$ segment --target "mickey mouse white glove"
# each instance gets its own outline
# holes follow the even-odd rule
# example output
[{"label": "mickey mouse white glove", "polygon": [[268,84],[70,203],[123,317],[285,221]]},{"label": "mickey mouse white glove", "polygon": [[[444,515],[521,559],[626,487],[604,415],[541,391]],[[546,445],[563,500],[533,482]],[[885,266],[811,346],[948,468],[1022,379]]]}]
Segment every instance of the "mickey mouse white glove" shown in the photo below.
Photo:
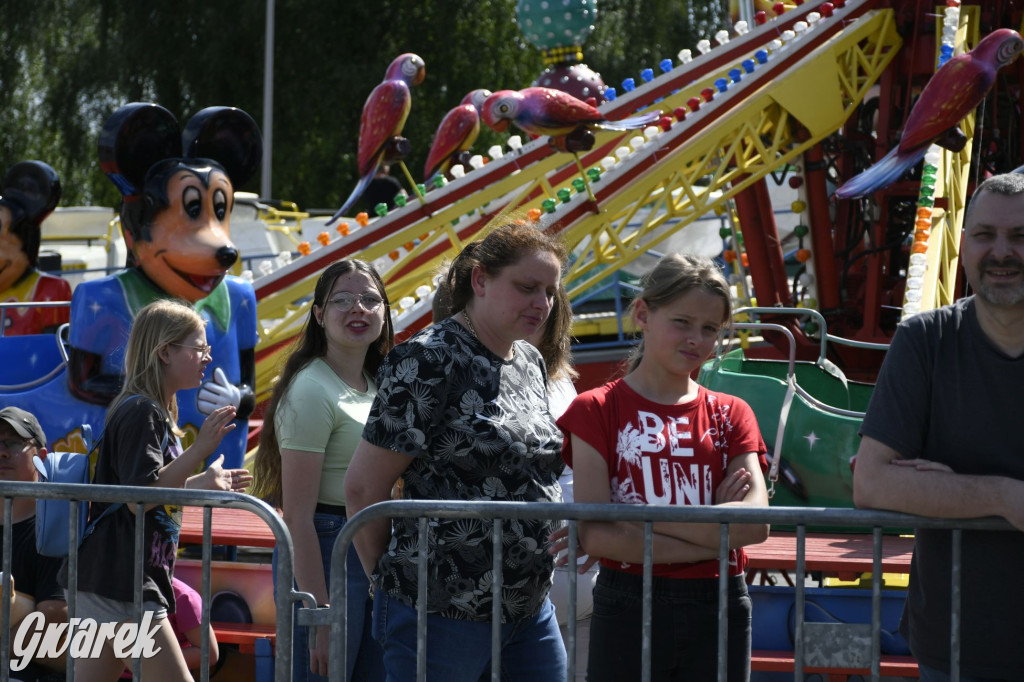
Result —
[{"label": "mickey mouse white glove", "polygon": [[198,410],[204,415],[208,415],[218,408],[229,405],[239,408],[241,398],[241,392],[239,388],[230,383],[222,369],[218,367],[214,369],[213,381],[203,382],[197,397]]}]

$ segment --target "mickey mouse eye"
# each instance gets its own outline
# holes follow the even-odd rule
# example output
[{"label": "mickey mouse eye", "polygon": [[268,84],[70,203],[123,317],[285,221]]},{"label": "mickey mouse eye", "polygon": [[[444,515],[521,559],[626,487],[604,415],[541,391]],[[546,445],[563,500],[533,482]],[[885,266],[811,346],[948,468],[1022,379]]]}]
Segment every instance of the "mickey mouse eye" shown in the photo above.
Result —
[{"label": "mickey mouse eye", "polygon": [[218,189],[213,192],[213,207],[215,216],[219,221],[223,221],[227,214],[227,197],[225,191]]},{"label": "mickey mouse eye", "polygon": [[198,218],[202,212],[202,195],[198,188],[192,186],[184,188],[182,202],[185,213],[193,220]]}]

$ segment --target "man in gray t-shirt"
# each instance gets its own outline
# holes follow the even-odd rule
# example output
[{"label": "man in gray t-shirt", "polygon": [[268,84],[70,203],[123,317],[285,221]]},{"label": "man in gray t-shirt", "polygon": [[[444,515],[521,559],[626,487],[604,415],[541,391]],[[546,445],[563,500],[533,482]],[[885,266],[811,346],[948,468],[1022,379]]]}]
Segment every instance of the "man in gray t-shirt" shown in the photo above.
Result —
[{"label": "man in gray t-shirt", "polygon": [[[1019,529],[1024,529],[1024,455],[1019,434],[1021,389],[1024,384],[1024,175],[1009,174],[991,178],[977,188],[965,220],[961,263],[975,296],[909,318],[900,325],[881,371],[863,426],[854,479],[855,505],[944,518],[1004,517]],[[1024,560],[1024,533],[1010,532],[964,532],[963,537],[961,675],[990,679],[1023,679],[1018,648],[1024,631],[1024,593],[1016,584]],[[923,680],[948,679],[949,666],[951,573],[950,532],[918,531],[902,628],[919,663]]]}]

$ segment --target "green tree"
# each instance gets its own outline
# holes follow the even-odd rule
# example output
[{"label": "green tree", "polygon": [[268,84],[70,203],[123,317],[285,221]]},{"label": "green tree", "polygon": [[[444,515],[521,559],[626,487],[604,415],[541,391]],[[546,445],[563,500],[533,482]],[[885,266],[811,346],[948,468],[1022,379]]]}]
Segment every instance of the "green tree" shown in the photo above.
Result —
[{"label": "green tree", "polygon": [[[35,157],[51,163],[60,174],[65,188],[63,204],[90,203],[115,206],[120,197],[96,164],[97,135],[104,121],[118,106],[133,101],[154,101],[169,109],[183,126],[195,112],[208,105],[237,105],[262,122],[265,4],[258,1],[182,0],[172,3],[149,3],[136,0],[5,0],[0,11],[0,165]],[[336,208],[355,186],[359,123],[362,106],[394,57],[403,52],[417,52],[427,63],[427,78],[412,94],[412,110],[404,130],[413,150],[406,164],[418,180],[434,133],[443,116],[473,88],[518,89],[530,85],[543,69],[540,53],[525,41],[515,21],[515,0],[417,0],[381,0],[372,3],[276,0],[273,195],[306,207]],[[600,0],[595,31],[585,47],[587,61],[611,86],[656,64],[723,26],[723,5],[715,0]],[[507,138],[485,128],[474,148],[480,152]],[[258,176],[242,189],[258,190]]]}]

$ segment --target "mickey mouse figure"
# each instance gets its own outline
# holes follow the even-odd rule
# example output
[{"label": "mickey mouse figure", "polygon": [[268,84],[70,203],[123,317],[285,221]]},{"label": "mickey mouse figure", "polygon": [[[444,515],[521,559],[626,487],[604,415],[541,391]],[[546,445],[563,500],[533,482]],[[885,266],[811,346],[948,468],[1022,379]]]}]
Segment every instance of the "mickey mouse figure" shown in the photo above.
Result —
[{"label": "mickey mouse figure", "polygon": [[230,237],[230,217],[234,201],[233,190],[252,176],[262,159],[262,138],[252,117],[237,108],[209,107],[194,115],[181,134],[173,114],[154,103],[132,103],[118,109],[106,122],[99,137],[100,166],[124,197],[120,212],[123,236],[129,253],[125,269],[107,277],[79,284],[72,299],[69,362],[69,391],[81,400],[106,406],[122,386],[124,353],[134,315],[143,307],[156,299],[173,297],[188,301],[207,320],[206,335],[212,357],[200,388],[179,393],[179,418],[183,429],[194,438],[205,417],[216,408],[230,404],[237,408],[237,428],[221,441],[225,469],[242,467],[247,437],[247,419],[254,408],[255,347],[257,339],[256,303],[252,284],[227,272],[240,256]]},{"label": "mickey mouse figure", "polygon": [[[53,210],[59,201],[62,191],[58,176],[52,167],[42,161],[25,161],[14,164],[5,174],[0,191],[0,302],[28,302],[67,301],[71,300],[71,288],[66,280],[40,272],[36,267],[41,238],[40,224]],[[24,335],[51,332],[69,319],[68,307],[8,307],[0,311],[3,335]]]}]

